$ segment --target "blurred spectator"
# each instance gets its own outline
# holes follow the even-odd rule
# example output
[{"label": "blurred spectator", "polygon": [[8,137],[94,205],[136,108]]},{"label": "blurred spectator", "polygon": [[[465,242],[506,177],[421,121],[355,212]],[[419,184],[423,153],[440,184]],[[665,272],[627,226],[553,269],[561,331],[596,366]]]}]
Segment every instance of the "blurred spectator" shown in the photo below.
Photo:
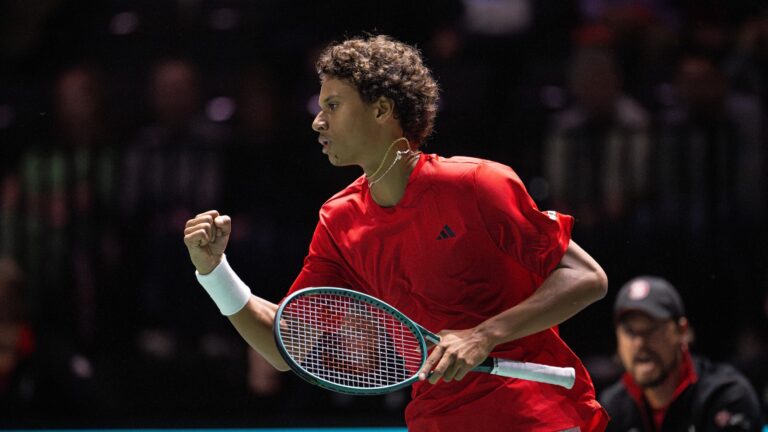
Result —
[{"label": "blurred spectator", "polygon": [[674,287],[665,280],[657,277],[644,276],[633,279],[623,286],[616,297],[614,312],[619,357],[626,371],[622,379],[601,394],[600,401],[612,418],[607,431],[641,430],[646,431],[760,431],[763,425],[760,405],[753,389],[747,380],[731,366],[713,363],[703,357],[691,356],[689,349],[689,325],[682,300]]},{"label": "blurred spectator", "polygon": [[282,386],[280,380],[281,374],[273,367],[260,355],[254,349],[249,349],[247,353],[248,357],[248,373],[247,380],[249,390],[258,395],[272,395],[278,392]]},{"label": "blurred spectator", "polygon": [[111,296],[111,278],[118,255],[115,230],[115,199],[117,148],[114,144],[105,102],[105,79],[98,69],[90,66],[79,65],[70,68],[58,75],[53,86],[53,117],[51,123],[43,123],[39,130],[27,137],[31,141],[21,153],[19,165],[5,176],[2,205],[5,252],[17,257],[27,276],[32,318],[52,334],[72,336],[83,349],[91,349],[95,343],[98,329],[97,302]]},{"label": "blurred spectator", "polygon": [[[116,214],[117,149],[106,101],[106,81],[99,68],[78,63],[56,75],[51,90],[53,116],[44,116],[23,134],[24,142],[17,166],[3,176],[2,216],[0,232],[5,253],[17,259],[25,276],[25,298],[29,303],[29,318],[37,339],[40,388],[36,396],[40,409],[48,416],[77,416],[83,406],[95,407],[94,388],[97,376],[94,359],[109,350],[105,345],[120,332],[112,325],[119,322],[119,294],[114,277],[119,255]],[[105,396],[101,401],[108,403],[111,399]],[[109,394],[111,389],[103,388],[104,394]]]},{"label": "blurred spectator", "polygon": [[[233,390],[222,390],[218,387],[240,386],[245,389],[244,348],[224,324],[205,312],[210,306],[204,297],[188,289],[195,283],[194,269],[189,267],[183,248],[179,248],[177,239],[184,227],[178,222],[224,201],[225,171],[223,166],[227,142],[232,138],[227,124],[214,122],[204,116],[201,102],[204,92],[197,67],[188,60],[180,58],[162,58],[152,66],[148,79],[147,100],[151,116],[127,147],[123,167],[121,201],[121,216],[125,257],[123,261],[125,289],[134,293],[134,311],[130,319],[138,357],[130,367],[139,378],[127,383],[130,392],[151,391],[168,402],[166,409],[196,409],[198,414],[214,412],[217,404],[202,401],[206,392],[236,394]],[[132,408],[146,414],[161,408],[148,399],[146,404],[138,404]],[[195,395],[186,399],[175,398],[177,388],[195,387]],[[163,388],[156,388],[156,382],[164,382]]]},{"label": "blurred spectator", "polygon": [[[477,62],[469,56],[466,35],[458,25],[450,24],[435,30],[426,48],[432,70],[443,87],[452,89],[451,94],[443,92],[440,96],[440,114],[437,120],[436,133],[426,142],[428,151],[434,145],[433,151],[449,156],[466,154],[469,145],[477,145],[481,143],[487,143],[492,145],[483,145],[477,150],[485,154],[489,153],[493,146],[490,141],[493,137],[491,103],[495,90],[490,80],[492,76],[492,66],[483,62]],[[469,124],[477,126],[471,144],[464,133]],[[464,85],[469,82],[474,84],[470,86]]]},{"label": "blurred spectator", "polygon": [[468,31],[481,35],[494,36],[506,36],[521,33],[529,29],[532,23],[534,14],[534,6],[532,0],[497,0],[493,1],[475,0],[463,0],[465,11],[465,20]]},{"label": "blurred spectator", "polygon": [[29,416],[32,412],[36,388],[35,376],[32,367],[32,357],[35,351],[35,337],[26,315],[23,288],[23,278],[21,270],[15,261],[7,257],[0,257],[0,426],[4,426],[2,419],[17,420]]},{"label": "blurred spectator", "polygon": [[[765,149],[764,114],[758,98],[754,95],[733,93],[725,76],[710,57],[689,53],[682,56],[677,65],[676,88],[678,100],[661,118],[657,166],[658,219],[655,228],[660,240],[658,250],[662,251],[670,275],[690,280],[699,292],[703,290],[710,293],[708,300],[700,304],[703,315],[716,314],[722,318],[754,317],[759,303],[765,275],[764,265],[758,260],[742,259],[746,256],[765,257],[761,244],[765,241],[765,231],[762,227],[766,211],[766,203],[763,161]],[[719,324],[702,319],[699,330],[708,337],[702,338],[711,352],[730,352],[734,341],[709,336],[720,333]],[[740,286],[742,301],[721,287]]]},{"label": "blurred spectator", "polygon": [[765,367],[768,363],[768,334],[766,334],[766,323],[768,323],[768,292],[766,292],[764,298],[763,305],[765,313],[760,321],[743,329],[738,333],[737,340],[736,351],[730,360],[750,381],[755,388],[763,408],[763,413],[768,413],[768,368]]},{"label": "blurred spectator", "polygon": [[570,88],[575,100],[574,106],[557,116],[553,123],[546,154],[547,174],[551,184],[552,202],[557,209],[573,214],[583,226],[591,227],[599,224],[619,222],[628,219],[646,197],[648,189],[648,159],[650,148],[650,125],[647,113],[639,104],[621,92],[621,80],[615,64],[609,55],[598,51],[584,50],[576,53],[569,71]]},{"label": "blurred spectator", "polygon": [[762,98],[763,107],[768,103],[768,6],[761,13],[747,17],[745,21],[737,30],[734,47],[725,60],[725,69],[730,80],[733,84],[735,90],[755,94]]},{"label": "blurred spectator", "polygon": [[577,221],[574,227],[574,236],[600,259],[606,271],[614,277],[622,277],[622,272],[634,271],[626,265],[638,260],[633,254],[642,252],[644,248],[639,242],[645,241],[641,232],[646,229],[644,215],[647,206],[649,174],[649,155],[651,143],[650,121],[647,112],[633,99],[622,92],[621,79],[612,56],[603,50],[582,49],[575,52],[568,70],[568,82],[574,102],[572,106],[555,116],[550,128],[544,155],[546,177],[550,186],[550,207],[573,215]]},{"label": "blurred spectator", "polygon": [[[570,48],[568,36],[578,23],[574,0],[461,0],[462,14],[455,22],[455,33],[440,31],[434,33],[431,43],[443,46],[458,34],[459,48],[450,63],[440,65],[443,60],[430,54],[427,61],[437,60],[435,72],[445,90],[441,92],[447,112],[438,116],[434,142],[439,146],[445,134],[449,141],[448,154],[466,154],[462,147],[471,146],[473,154],[513,164],[524,181],[538,171],[545,115],[538,111],[540,88],[561,71]],[[450,29],[447,24],[437,28]]]},{"label": "blurred spectator", "polygon": [[156,63],[151,70],[146,94],[151,116],[150,120],[140,128],[136,137],[126,148],[123,167],[121,201],[124,234],[129,279],[142,309],[138,325],[151,333],[142,333],[140,344],[143,350],[161,357],[174,354],[176,336],[172,331],[183,331],[190,334],[202,329],[188,318],[189,314],[172,312],[181,309],[179,301],[194,301],[177,277],[190,272],[188,266],[181,262],[182,254],[174,255],[175,246],[170,240],[179,232],[177,221],[203,209],[211,207],[221,199],[223,180],[222,159],[225,141],[229,138],[227,129],[204,118],[201,109],[202,88],[196,67],[186,60],[168,57]]},{"label": "blurred spectator", "polygon": [[579,10],[583,19],[594,22],[606,18],[612,21],[616,20],[637,23],[637,17],[646,16],[650,13],[657,15],[663,15],[668,18],[675,13],[670,3],[662,0],[578,0]]},{"label": "blurred spectator", "polygon": [[[226,172],[225,203],[233,215],[240,213],[251,213],[255,216],[261,215],[267,224],[276,219],[271,215],[276,211],[275,207],[278,191],[272,188],[265,188],[272,177],[281,175],[281,162],[285,162],[285,145],[282,141],[281,115],[283,111],[282,104],[276,93],[277,81],[267,69],[252,66],[242,74],[238,96],[234,130],[234,137],[226,148],[225,161],[228,168]],[[261,160],[268,163],[259,164],[258,170],[252,169]],[[265,226],[265,231],[274,231]]]},{"label": "blurred spectator", "polygon": [[726,76],[709,57],[693,54],[685,54],[678,63],[676,86],[679,98],[678,103],[662,116],[659,154],[660,172],[660,188],[663,220],[699,236],[707,236],[726,226],[721,223],[729,219],[746,222],[760,217],[765,209],[762,183],[753,181],[763,175],[761,162],[764,143],[763,112],[759,100],[753,95],[730,92]]},{"label": "blurred spectator", "polygon": [[672,73],[674,48],[679,42],[675,31],[678,25],[675,13],[667,3],[658,0],[628,1],[607,1],[581,0],[582,12],[591,17],[575,34],[575,41],[579,46],[609,49],[615,54],[617,67],[622,78],[622,88],[628,95],[637,100],[647,109],[655,111],[658,100],[659,85]]},{"label": "blurred spectator", "polygon": [[[290,205],[294,200],[285,198],[289,191],[269,185],[287,184],[285,168],[290,159],[280,121],[283,106],[276,93],[277,81],[267,69],[258,66],[247,69],[241,76],[233,141],[227,146],[224,160],[226,168],[223,206],[231,212],[231,217],[239,226],[232,234],[230,245],[235,252],[229,254],[243,266],[246,277],[260,282],[259,290],[264,291],[266,298],[278,301],[293,275],[283,270],[281,264],[287,257],[288,237],[278,234],[286,231],[287,226],[279,215],[291,213]],[[275,395],[281,388],[281,374],[249,348],[247,354],[248,367],[247,384],[250,391],[259,396]]]}]

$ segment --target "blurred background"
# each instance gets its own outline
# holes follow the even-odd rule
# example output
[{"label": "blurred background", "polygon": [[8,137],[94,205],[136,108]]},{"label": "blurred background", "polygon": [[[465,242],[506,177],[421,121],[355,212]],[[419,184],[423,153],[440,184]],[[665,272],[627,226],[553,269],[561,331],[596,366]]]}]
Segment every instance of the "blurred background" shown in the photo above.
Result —
[{"label": "blurred background", "polygon": [[185,219],[213,207],[233,216],[234,230],[227,257],[256,294],[278,302],[300,269],[322,202],[361,174],[356,168],[333,169],[321,153],[311,126],[319,84],[312,65],[320,49],[329,42],[367,32],[384,33],[419,46],[443,88],[435,131],[424,150],[446,156],[465,155],[494,159],[515,168],[539,206],[576,216],[574,238],[602,264],[611,279],[608,297],[561,326],[561,334],[591,370],[598,391],[621,374],[614,353],[611,307],[617,289],[634,275],[655,274],[668,278],[682,292],[695,333],[694,351],[733,364],[748,376],[768,408],[768,254],[766,250],[766,102],[768,98],[768,7],[759,0],[392,0],[387,2],[240,0],[5,0],[0,3],[0,427],[67,427],[401,425],[408,390],[380,397],[347,397],[320,390],[288,374],[277,374],[247,348],[196,282],[182,241]]}]

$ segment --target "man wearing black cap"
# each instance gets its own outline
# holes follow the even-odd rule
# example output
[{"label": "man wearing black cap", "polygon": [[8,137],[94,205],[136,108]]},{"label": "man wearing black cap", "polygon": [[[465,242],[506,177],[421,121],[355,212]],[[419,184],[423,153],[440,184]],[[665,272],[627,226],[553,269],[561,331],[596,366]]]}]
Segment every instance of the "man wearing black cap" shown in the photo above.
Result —
[{"label": "man wearing black cap", "polygon": [[688,350],[689,327],[681,297],[670,283],[658,277],[643,276],[633,279],[623,286],[617,296],[614,308],[618,353],[626,372],[622,379],[605,390],[599,399],[612,418],[606,431],[761,431],[762,423],[759,402],[749,382],[731,366],[716,365],[702,358],[691,356]]}]

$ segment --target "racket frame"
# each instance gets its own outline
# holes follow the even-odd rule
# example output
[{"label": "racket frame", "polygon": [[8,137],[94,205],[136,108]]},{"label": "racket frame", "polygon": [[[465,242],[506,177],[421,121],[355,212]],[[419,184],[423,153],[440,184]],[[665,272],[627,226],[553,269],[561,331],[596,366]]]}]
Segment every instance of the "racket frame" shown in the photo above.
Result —
[{"label": "racket frame", "polygon": [[[415,322],[389,304],[372,296],[346,288],[328,287],[313,287],[299,290],[286,297],[278,308],[273,326],[273,333],[278,351],[291,369],[305,381],[323,388],[342,393],[360,395],[374,395],[388,393],[407,386],[418,380],[418,373],[426,361],[428,355],[427,342],[438,344],[441,338]],[[286,306],[297,298],[314,294],[337,295],[360,301],[382,310],[401,323],[412,333],[419,345],[421,356],[419,367],[413,375],[395,384],[373,387],[357,387],[339,384],[323,379],[308,371],[289,354],[283,345],[281,330],[278,324]],[[560,367],[488,357],[480,364],[475,367],[473,371],[555,385],[570,389],[574,386],[576,377],[574,367]]]}]

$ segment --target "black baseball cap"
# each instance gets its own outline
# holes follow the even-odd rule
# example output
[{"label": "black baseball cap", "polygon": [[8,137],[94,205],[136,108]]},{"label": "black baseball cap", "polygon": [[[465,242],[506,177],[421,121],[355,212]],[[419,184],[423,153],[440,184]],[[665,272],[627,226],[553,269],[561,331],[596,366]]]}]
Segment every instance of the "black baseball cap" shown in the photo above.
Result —
[{"label": "black baseball cap", "polygon": [[675,319],[685,316],[684,305],[676,289],[665,279],[654,276],[641,276],[628,281],[619,291],[614,304],[614,319],[617,323],[626,312],[637,311],[645,313],[655,319],[660,320]]}]

